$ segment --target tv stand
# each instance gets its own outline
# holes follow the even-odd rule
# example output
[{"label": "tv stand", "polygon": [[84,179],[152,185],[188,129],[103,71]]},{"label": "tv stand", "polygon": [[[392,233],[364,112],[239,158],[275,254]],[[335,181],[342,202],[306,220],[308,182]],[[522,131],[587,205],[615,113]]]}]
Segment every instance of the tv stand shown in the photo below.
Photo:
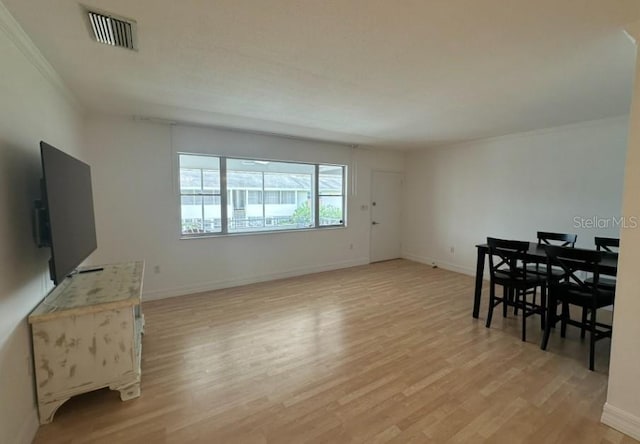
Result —
[{"label": "tv stand", "polygon": [[102,266],[99,271],[93,267],[80,268],[78,273],[66,279],[50,293],[35,309],[28,318],[32,330],[34,363],[40,424],[50,423],[57,409],[72,396],[105,387],[119,391],[121,400],[125,401],[140,396],[141,360],[141,337],[144,327],[144,317],[141,311],[141,297],[144,262],[130,262]]}]

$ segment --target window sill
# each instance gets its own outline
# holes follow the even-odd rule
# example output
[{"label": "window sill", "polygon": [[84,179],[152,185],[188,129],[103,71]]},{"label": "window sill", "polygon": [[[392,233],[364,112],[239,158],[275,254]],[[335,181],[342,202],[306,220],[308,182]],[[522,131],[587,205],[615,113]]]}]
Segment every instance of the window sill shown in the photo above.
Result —
[{"label": "window sill", "polygon": [[182,240],[187,240],[207,238],[218,238],[233,237],[246,236],[275,234],[286,233],[321,231],[334,230],[346,229],[348,225],[341,225],[337,226],[331,226],[307,228],[275,230],[255,231],[226,233],[208,233],[189,235],[181,235],[179,239]]}]

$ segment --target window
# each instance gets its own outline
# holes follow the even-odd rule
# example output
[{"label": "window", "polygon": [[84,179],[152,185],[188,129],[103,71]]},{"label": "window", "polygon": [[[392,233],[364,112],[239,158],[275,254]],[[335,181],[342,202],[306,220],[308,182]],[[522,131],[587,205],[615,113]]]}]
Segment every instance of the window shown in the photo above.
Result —
[{"label": "window", "polygon": [[280,191],[280,204],[285,204],[289,205],[292,204],[296,204],[296,192],[294,191]]},{"label": "window", "polygon": [[180,191],[181,213],[181,234],[197,234],[220,233],[222,229],[221,223],[220,174],[220,161],[219,157],[199,156],[186,156],[180,155]]},{"label": "window", "polygon": [[185,154],[179,154],[181,217],[182,235],[190,237],[203,235],[345,226],[345,166],[282,162]]},{"label": "window", "polygon": [[248,192],[248,201],[249,205],[260,205],[263,203],[262,196],[263,196],[262,191],[250,190]]},{"label": "window", "polygon": [[265,191],[265,204],[279,204],[279,192],[277,191]]},{"label": "window", "polygon": [[344,217],[343,213],[344,203],[344,194],[343,167],[337,166],[331,166],[319,165],[319,189],[318,193],[319,199],[319,226],[326,226],[337,225],[341,223]]}]

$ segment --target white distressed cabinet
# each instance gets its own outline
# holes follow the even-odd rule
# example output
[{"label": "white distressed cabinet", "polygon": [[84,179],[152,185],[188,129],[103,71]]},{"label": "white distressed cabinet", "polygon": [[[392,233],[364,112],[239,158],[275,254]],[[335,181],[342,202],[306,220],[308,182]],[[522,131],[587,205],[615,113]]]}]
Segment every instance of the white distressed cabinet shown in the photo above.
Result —
[{"label": "white distressed cabinet", "polygon": [[140,396],[141,360],[141,337],[144,326],[144,318],[141,309],[142,280],[144,268],[144,262],[131,262],[101,266],[103,270],[77,274],[65,280],[48,295],[35,309],[28,318],[32,332],[35,375],[40,424],[50,423],[57,409],[72,396],[105,387],[120,391],[120,398],[124,401]]}]

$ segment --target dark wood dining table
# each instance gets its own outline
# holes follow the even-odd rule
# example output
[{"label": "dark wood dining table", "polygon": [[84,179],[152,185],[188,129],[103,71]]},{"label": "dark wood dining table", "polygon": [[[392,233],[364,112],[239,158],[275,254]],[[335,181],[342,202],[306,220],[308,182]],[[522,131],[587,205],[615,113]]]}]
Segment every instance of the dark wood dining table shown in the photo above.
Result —
[{"label": "dark wood dining table", "polygon": [[[477,252],[476,279],[475,284],[475,289],[473,311],[473,317],[478,318],[479,314],[482,292],[484,268],[485,264],[485,259],[488,252],[488,244],[476,244]],[[600,274],[611,276],[616,276],[617,272],[617,267],[618,257],[617,253],[613,253],[603,252],[603,257],[600,266]],[[534,263],[546,263],[547,258],[544,246],[535,242],[530,242],[526,257],[529,262]]]}]

